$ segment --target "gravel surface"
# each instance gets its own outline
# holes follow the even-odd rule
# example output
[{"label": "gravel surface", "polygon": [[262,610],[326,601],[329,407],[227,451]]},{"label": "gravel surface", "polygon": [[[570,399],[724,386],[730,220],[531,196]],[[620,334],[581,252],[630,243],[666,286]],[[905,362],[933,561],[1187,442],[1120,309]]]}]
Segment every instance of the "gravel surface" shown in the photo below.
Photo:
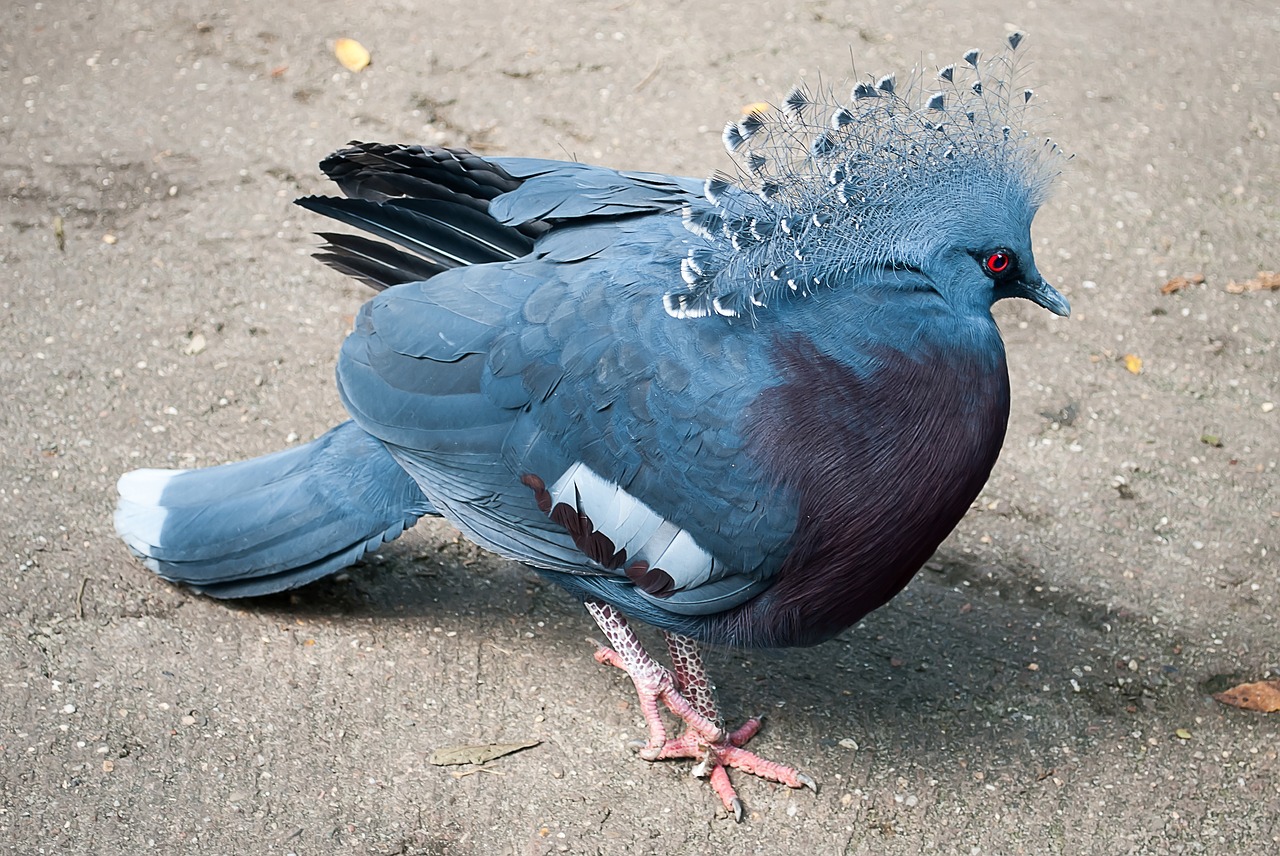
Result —
[{"label": "gravel surface", "polygon": [[[1280,15],[1272,3],[959,2],[783,4],[429,2],[18,2],[0,32],[0,466],[0,853],[684,854],[782,852],[824,854],[1267,853],[1280,846],[1280,717],[1225,708],[1212,692],[1280,673],[1276,618],[1280,600],[1280,291],[1228,289],[1280,264]],[[778,99],[799,79],[839,82],[858,74],[945,65],[971,46],[994,48],[1013,26],[1025,29],[1045,130],[1076,156],[1035,228],[1039,268],[1071,298],[1076,314],[1064,321],[1027,304],[998,307],[1010,354],[1014,413],[1002,459],[973,511],[903,595],[831,643],[811,650],[714,654],[725,709],[768,716],[757,750],[796,764],[824,784],[819,796],[737,777],[749,816],[737,826],[684,764],[645,764],[624,748],[643,728],[626,676],[596,665],[584,637],[597,635],[583,609],[525,569],[479,552],[443,523],[426,523],[350,573],[288,595],[230,605],[197,598],[151,577],[112,535],[115,478],[134,466],[202,466],[256,455],[311,438],[344,417],[331,379],[338,346],[367,290],[308,259],[321,223],[289,200],[324,188],[315,162],[351,138],[467,145],[488,153],[549,156],[695,175],[726,167],[718,130],[744,103]],[[541,745],[476,768],[430,766],[431,752],[459,744],[529,740]],[[358,75],[341,69],[330,50],[335,37],[354,36],[373,51],[373,65]],[[1168,279],[1196,274],[1205,280],[1162,295]]]}]

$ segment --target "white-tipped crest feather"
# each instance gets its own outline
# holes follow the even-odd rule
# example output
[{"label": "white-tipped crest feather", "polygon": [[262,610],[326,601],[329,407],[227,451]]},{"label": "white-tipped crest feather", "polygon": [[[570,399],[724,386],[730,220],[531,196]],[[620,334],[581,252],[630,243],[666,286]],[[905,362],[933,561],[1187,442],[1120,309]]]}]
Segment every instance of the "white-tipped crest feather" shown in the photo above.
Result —
[{"label": "white-tipped crest feather", "polygon": [[1024,37],[1017,32],[1006,39],[1006,50],[984,58],[974,49],[927,81],[918,71],[909,84],[900,87],[892,74],[857,83],[847,102],[813,96],[802,86],[793,87],[780,109],[751,111],[748,127],[732,122],[726,129],[727,147],[740,164],[736,183],[718,181],[706,202],[725,227],[716,234],[700,234],[697,217],[686,217],[690,230],[707,243],[699,252],[699,274],[688,290],[668,295],[668,311],[678,317],[739,316],[738,307],[773,305],[776,292],[747,296],[772,271],[792,258],[804,263],[808,276],[828,283],[841,278],[834,274],[866,268],[915,266],[949,238],[946,225],[961,215],[974,218],[986,209],[1029,222],[1058,172],[1062,151],[1027,131],[1032,90],[1021,84],[1017,49]]}]

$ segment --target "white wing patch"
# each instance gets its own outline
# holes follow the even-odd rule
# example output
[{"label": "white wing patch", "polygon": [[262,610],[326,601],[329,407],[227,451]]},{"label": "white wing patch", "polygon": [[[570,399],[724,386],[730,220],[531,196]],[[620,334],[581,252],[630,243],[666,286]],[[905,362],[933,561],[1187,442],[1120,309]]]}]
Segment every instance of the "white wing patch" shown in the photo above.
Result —
[{"label": "white wing patch", "polygon": [[548,488],[554,505],[564,504],[581,512],[589,518],[595,531],[610,539],[616,550],[625,550],[628,566],[640,560],[650,568],[661,569],[673,579],[675,590],[686,590],[709,582],[717,570],[717,564],[713,557],[697,543],[691,534],[663,518],[644,503],[629,494],[618,485],[608,481],[582,463],[575,463]]}]

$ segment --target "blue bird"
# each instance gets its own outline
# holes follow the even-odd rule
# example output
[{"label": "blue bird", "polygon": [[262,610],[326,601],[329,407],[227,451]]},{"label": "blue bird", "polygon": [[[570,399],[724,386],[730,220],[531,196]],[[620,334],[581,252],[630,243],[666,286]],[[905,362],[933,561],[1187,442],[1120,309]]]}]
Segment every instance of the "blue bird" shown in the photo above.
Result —
[{"label": "blue bird", "polygon": [[[699,180],[539,159],[481,157],[460,149],[354,143],[320,163],[346,197],[306,197],[298,204],[373,236],[325,232],[320,259],[380,290],[361,309],[337,363],[337,384],[351,419],[309,444],[250,461],[198,470],[137,470],[121,477],[115,525],[127,545],[159,576],[219,599],[254,596],[298,587],[352,564],[428,515],[445,517],[478,545],[537,569],[582,600],[610,642],[596,658],[625,670],[635,682],[648,730],[643,758],[691,758],[739,821],[743,810],[726,771],[733,768],[793,787],[817,787],[808,775],[745,750],[760,721],[726,730],[698,646],[796,646],[826,641],[899,592],[962,517],[992,471],[1005,434],[1010,396],[1004,347],[990,307],[1001,298],[1022,297],[1065,317],[1069,303],[1038,273],[1029,230],[1062,158],[1056,146],[1025,131],[1032,92],[1016,86],[1018,33],[990,60],[973,51],[930,81],[899,88],[893,75],[859,82],[845,102],[796,87],[778,108],[752,108],[723,132],[738,173]],[[662,629],[673,665],[664,668],[639,644],[628,618]],[[684,722],[684,733],[668,738],[662,705]]]}]

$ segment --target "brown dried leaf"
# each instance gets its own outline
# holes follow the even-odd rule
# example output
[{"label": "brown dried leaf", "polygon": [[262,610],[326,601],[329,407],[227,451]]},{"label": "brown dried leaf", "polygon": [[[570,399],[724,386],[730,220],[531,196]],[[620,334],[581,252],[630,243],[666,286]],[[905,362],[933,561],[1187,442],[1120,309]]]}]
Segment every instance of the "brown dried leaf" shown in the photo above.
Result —
[{"label": "brown dried leaf", "polygon": [[1280,290],[1280,273],[1269,271],[1261,271],[1254,278],[1241,282],[1231,281],[1224,287],[1228,293],[1238,294],[1249,291]]},{"label": "brown dried leaf", "polygon": [[335,41],[334,48],[334,53],[339,62],[347,69],[352,72],[360,72],[371,63],[371,54],[363,45],[354,39],[346,38],[340,38]]},{"label": "brown dried leaf", "polygon": [[1176,276],[1169,280],[1161,287],[1160,292],[1163,296],[1175,293],[1191,285],[1199,285],[1205,283],[1205,276],[1201,273]]},{"label": "brown dried leaf", "polygon": [[482,764],[500,757],[540,745],[541,741],[536,740],[516,743],[498,743],[462,745],[437,749],[430,758],[430,764],[440,766],[471,764]]},{"label": "brown dried leaf", "polygon": [[1272,680],[1240,684],[1214,696],[1219,702],[1242,709],[1270,713],[1280,711],[1280,680]]},{"label": "brown dried leaf", "polygon": [[1131,373],[1136,375],[1142,373],[1143,363],[1141,358],[1134,354],[1125,354],[1122,359],[1127,370]]}]

